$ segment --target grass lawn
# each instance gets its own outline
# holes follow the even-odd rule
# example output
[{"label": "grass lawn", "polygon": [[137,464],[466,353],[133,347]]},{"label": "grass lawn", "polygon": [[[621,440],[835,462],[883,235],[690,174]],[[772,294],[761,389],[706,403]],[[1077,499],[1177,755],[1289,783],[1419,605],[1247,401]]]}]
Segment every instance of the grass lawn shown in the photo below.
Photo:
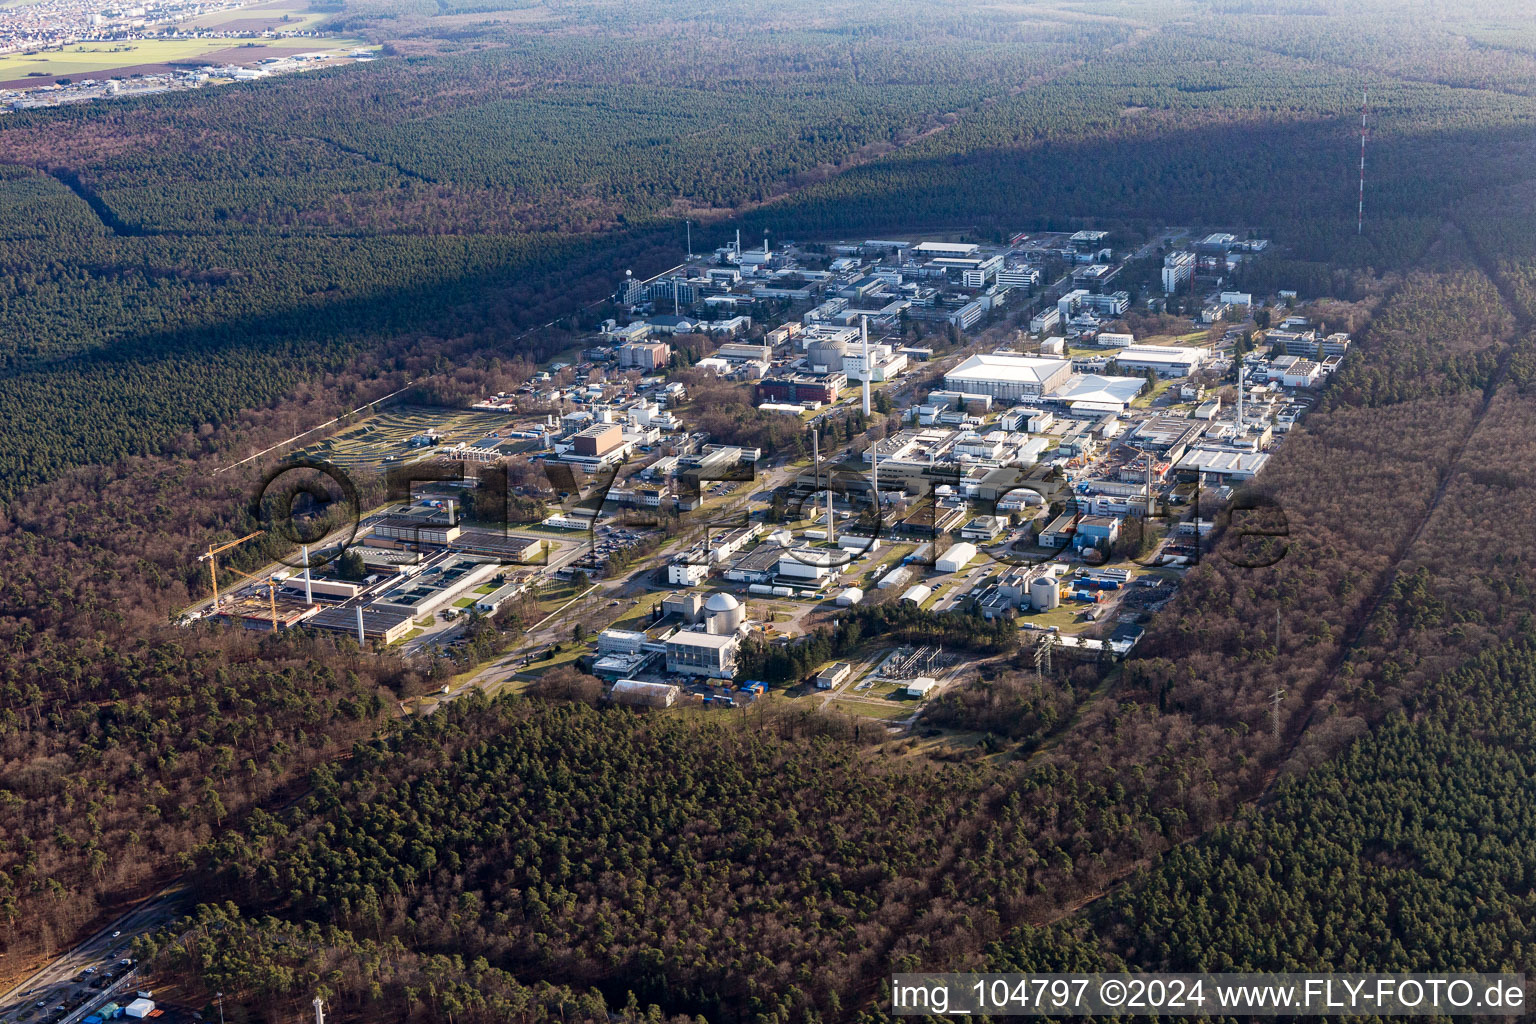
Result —
[{"label": "grass lawn", "polygon": [[849,714],[883,720],[892,720],[907,717],[914,709],[914,703],[895,700],[880,702],[871,702],[834,698],[831,702],[831,707]]},{"label": "grass lawn", "polygon": [[399,639],[396,643],[403,643],[418,637],[426,631],[420,628],[415,628]]},{"label": "grass lawn", "polygon": [[554,537],[583,540],[587,539],[588,531],[580,530],[563,529],[547,526],[541,523],[518,523],[513,526],[512,530],[513,534],[532,533]]},{"label": "grass lawn", "polygon": [[1021,612],[1018,619],[1021,623],[1027,622],[1040,627],[1057,627],[1064,633],[1079,632],[1091,623],[1079,620],[1079,616],[1090,606],[1077,601],[1064,601],[1058,608],[1040,612]]},{"label": "grass lawn", "polygon": [[589,586],[580,588],[572,582],[562,582],[540,591],[537,602],[537,606],[541,612],[547,615],[562,606],[581,593],[585,593]]},{"label": "grass lawn", "polygon": [[83,75],[139,65],[190,61],[213,52],[247,45],[298,52],[325,50],[348,50],[366,45],[365,41],[356,39],[266,38],[252,36],[203,39],[150,39],[119,41],[90,42],[30,54],[14,53],[0,56],[0,80],[17,80],[36,73],[40,76]]},{"label": "grass lawn", "polygon": [[453,602],[453,607],[461,609],[471,607],[474,603],[473,598],[463,598]]},{"label": "grass lawn", "polygon": [[561,643],[561,650],[552,657],[536,661],[521,669],[523,675],[540,676],[552,669],[564,665],[569,665],[581,657],[592,653],[595,649],[592,645],[575,643],[568,641]]},{"label": "grass lawn", "polygon": [[497,588],[494,584],[486,584],[475,589],[473,593],[480,595],[487,595],[494,592]]},{"label": "grass lawn", "polygon": [[1175,379],[1160,379],[1150,390],[1145,391],[1132,402],[1133,407],[1141,408],[1149,406],[1158,398],[1175,385]]},{"label": "grass lawn", "polygon": [[626,607],[619,609],[622,613],[621,617],[614,621],[611,628],[635,631],[641,631],[651,623],[653,611],[671,594],[663,591],[647,592],[632,603],[625,601]]}]

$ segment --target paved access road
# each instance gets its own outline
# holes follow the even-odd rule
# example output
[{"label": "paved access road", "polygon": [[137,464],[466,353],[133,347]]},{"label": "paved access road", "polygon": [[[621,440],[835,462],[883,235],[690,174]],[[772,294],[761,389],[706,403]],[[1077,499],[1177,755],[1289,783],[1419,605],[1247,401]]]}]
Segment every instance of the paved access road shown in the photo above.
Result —
[{"label": "paved access road", "polygon": [[129,969],[119,961],[132,956],[130,945],[134,939],[164,926],[185,913],[191,903],[189,893],[178,883],[149,898],[55,959],[11,990],[0,995],[0,1024],[42,1024],[72,1016],[81,1005],[99,995],[100,987],[95,984],[108,974],[115,980]]}]

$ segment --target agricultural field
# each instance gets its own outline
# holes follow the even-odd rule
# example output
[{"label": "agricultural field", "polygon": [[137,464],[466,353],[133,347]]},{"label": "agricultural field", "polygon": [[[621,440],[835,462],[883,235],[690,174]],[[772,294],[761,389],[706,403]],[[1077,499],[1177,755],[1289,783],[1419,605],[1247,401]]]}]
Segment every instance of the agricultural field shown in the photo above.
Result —
[{"label": "agricultural field", "polygon": [[246,31],[257,32],[270,29],[288,31],[313,29],[329,18],[331,13],[311,10],[310,5],[300,0],[275,0],[269,3],[254,4],[208,14],[187,22],[187,27],[198,29],[208,28],[229,31]]},{"label": "agricultural field", "polygon": [[[211,63],[247,63],[266,57],[318,51],[344,51],[366,46],[366,42],[358,39],[274,38],[241,36],[203,39],[149,39],[122,41],[86,42],[54,50],[0,55],[0,81],[15,81],[27,78],[98,74],[121,69],[140,69],[205,61]],[[248,57],[223,51],[250,50]]]}]

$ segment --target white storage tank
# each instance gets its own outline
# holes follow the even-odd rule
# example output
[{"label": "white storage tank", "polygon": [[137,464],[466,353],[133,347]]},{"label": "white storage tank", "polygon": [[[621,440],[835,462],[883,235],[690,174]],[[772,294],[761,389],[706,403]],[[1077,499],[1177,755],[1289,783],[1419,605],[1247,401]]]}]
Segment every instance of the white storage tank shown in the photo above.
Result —
[{"label": "white storage tank", "polygon": [[1032,580],[1029,586],[1029,595],[1031,606],[1037,610],[1050,610],[1060,606],[1060,591],[1058,582],[1052,576],[1041,576]]},{"label": "white storage tank", "polygon": [[836,605],[840,607],[850,607],[856,605],[861,602],[864,596],[863,590],[855,587],[851,587],[842,591],[836,598]]}]

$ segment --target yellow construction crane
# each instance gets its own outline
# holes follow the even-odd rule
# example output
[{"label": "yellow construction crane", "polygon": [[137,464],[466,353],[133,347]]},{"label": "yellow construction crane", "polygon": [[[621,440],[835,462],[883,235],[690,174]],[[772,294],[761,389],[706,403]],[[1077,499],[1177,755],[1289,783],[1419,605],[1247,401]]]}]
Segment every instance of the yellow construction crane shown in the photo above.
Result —
[{"label": "yellow construction crane", "polygon": [[262,534],[258,531],[217,547],[210,546],[209,550],[204,554],[198,557],[198,561],[205,561],[209,563],[213,592],[213,601],[212,614],[217,614],[219,607],[219,596],[216,569],[216,555],[222,552],[238,546]]},{"label": "yellow construction crane", "polygon": [[275,589],[279,582],[279,577],[275,575],[265,579],[261,579],[230,566],[229,569],[259,585],[264,583],[269,589],[270,610],[272,621],[272,630],[275,634],[278,629],[278,618],[275,603]]}]

